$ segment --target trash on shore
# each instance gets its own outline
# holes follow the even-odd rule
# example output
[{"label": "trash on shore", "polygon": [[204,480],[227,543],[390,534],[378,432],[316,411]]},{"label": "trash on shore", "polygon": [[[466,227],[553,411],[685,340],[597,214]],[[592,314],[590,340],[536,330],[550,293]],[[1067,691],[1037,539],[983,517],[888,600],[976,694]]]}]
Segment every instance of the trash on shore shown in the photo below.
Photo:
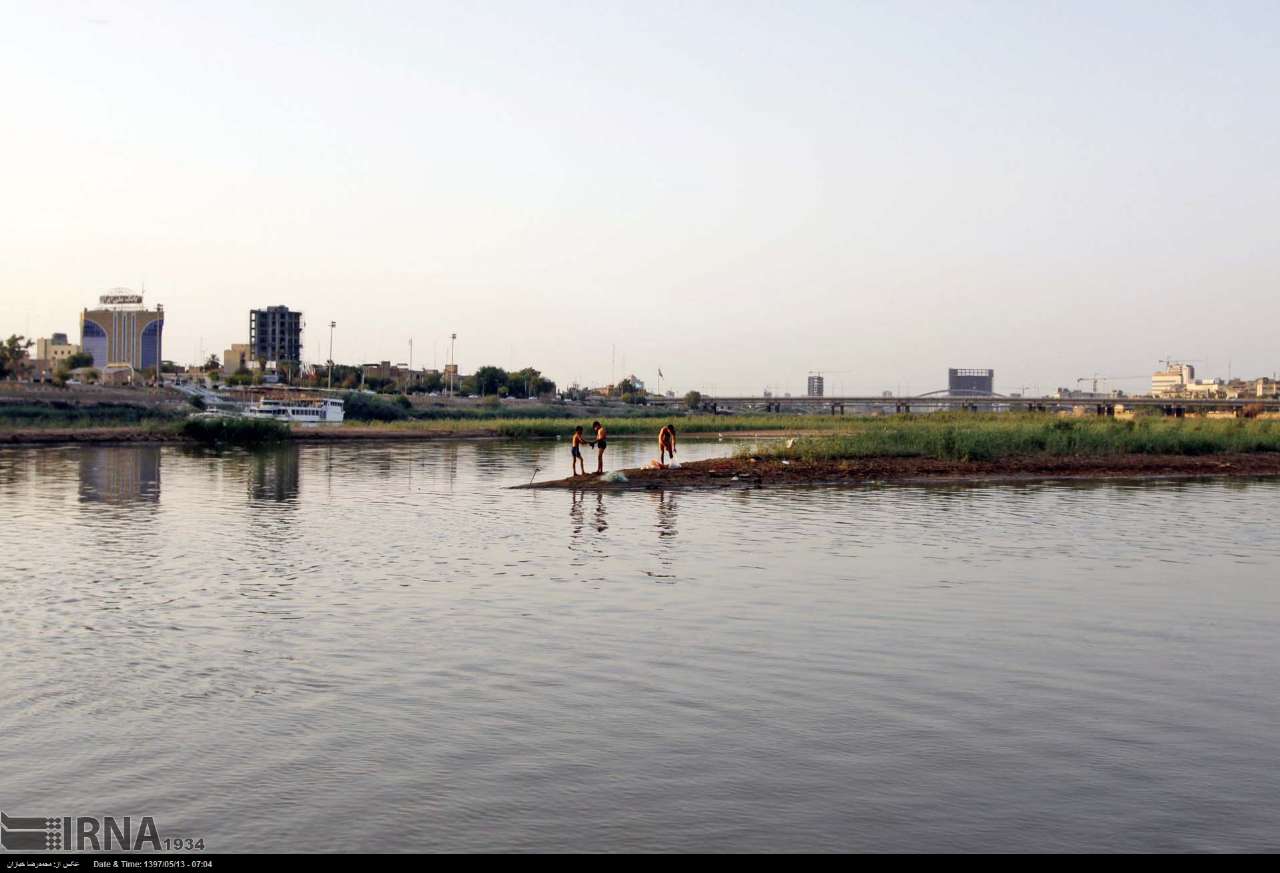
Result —
[{"label": "trash on shore", "polygon": [[599,481],[611,483],[620,483],[628,481],[626,476],[621,471],[611,471],[602,475]]}]

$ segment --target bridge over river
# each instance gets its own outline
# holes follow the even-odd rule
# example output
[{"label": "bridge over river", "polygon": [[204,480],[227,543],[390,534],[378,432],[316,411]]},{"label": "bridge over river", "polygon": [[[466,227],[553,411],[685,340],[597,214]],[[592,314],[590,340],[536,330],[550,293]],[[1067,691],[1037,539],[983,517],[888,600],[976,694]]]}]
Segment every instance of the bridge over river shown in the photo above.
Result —
[{"label": "bridge over river", "polygon": [[[1225,399],[1209,398],[1161,398],[1145,396],[1119,397],[1025,397],[994,395],[959,395],[935,394],[908,396],[839,396],[821,397],[703,396],[702,409],[713,413],[798,411],[836,415],[876,413],[921,413],[948,410],[981,411],[1058,411],[1081,409],[1101,415],[1114,415],[1117,409],[1155,408],[1166,416],[1183,416],[1189,413],[1238,411],[1247,407],[1280,413],[1280,399],[1242,398]],[[650,404],[660,406],[683,405],[683,399],[650,398]]]}]

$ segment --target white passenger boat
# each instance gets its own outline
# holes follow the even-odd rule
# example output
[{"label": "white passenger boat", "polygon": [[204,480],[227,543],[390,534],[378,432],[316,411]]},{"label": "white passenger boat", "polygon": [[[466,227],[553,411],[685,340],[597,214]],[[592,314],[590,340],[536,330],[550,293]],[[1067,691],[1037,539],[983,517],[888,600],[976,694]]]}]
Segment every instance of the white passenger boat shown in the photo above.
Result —
[{"label": "white passenger boat", "polygon": [[244,414],[252,418],[268,418],[293,423],[317,425],[322,424],[340,424],[344,417],[344,402],[340,399],[326,397],[322,398],[297,398],[285,400],[265,398],[259,400],[257,404],[247,407]]}]

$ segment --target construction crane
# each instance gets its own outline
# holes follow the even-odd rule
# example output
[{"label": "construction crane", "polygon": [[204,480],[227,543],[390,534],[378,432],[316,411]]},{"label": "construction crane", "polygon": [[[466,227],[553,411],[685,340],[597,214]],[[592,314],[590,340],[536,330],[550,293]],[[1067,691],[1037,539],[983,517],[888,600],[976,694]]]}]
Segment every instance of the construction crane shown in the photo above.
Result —
[{"label": "construction crane", "polygon": [[1149,376],[1119,377],[1112,377],[1102,376],[1096,373],[1090,377],[1081,377],[1076,380],[1078,386],[1083,383],[1088,382],[1092,382],[1092,394],[1098,394],[1098,382],[1128,381],[1151,378]]}]

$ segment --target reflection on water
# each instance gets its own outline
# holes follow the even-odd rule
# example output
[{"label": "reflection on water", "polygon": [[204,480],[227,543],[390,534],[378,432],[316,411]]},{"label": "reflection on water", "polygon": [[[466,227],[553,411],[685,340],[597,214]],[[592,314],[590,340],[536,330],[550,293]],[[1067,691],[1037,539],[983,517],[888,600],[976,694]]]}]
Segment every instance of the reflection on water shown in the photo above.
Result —
[{"label": "reflection on water", "polygon": [[140,446],[128,451],[122,451],[118,448],[92,446],[81,449],[79,455],[79,494],[82,501],[115,504],[125,504],[140,501],[158,501],[160,493],[160,475],[161,449],[157,446]]},{"label": "reflection on water", "polygon": [[[0,510],[9,521],[0,555],[0,759],[25,761],[5,774],[2,802],[15,808],[104,809],[155,815],[166,829],[205,836],[213,850],[596,849],[1277,849],[1279,777],[1265,766],[1280,749],[1278,482],[1258,481],[685,492],[511,491],[505,486],[569,472],[565,444],[453,443],[290,446],[255,455],[137,447],[0,450]],[[614,466],[646,463],[653,444],[611,440]],[[725,452],[725,444],[681,440],[684,460]]]},{"label": "reflection on water", "polygon": [[249,491],[251,499],[258,501],[265,500],[280,502],[294,501],[299,495],[299,448],[295,443],[280,447],[264,450],[254,454],[250,463],[252,472]]}]

